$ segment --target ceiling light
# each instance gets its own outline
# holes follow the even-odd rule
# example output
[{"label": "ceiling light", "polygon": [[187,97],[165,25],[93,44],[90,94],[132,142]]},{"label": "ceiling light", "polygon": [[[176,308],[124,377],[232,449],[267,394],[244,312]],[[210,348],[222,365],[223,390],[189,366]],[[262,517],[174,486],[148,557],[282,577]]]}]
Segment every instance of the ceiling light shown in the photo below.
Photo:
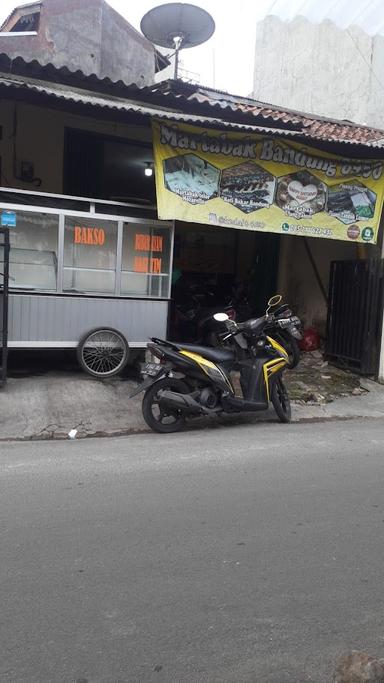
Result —
[{"label": "ceiling light", "polygon": [[146,162],[146,167],[144,171],[145,175],[145,176],[150,177],[153,175],[153,167],[152,162]]}]

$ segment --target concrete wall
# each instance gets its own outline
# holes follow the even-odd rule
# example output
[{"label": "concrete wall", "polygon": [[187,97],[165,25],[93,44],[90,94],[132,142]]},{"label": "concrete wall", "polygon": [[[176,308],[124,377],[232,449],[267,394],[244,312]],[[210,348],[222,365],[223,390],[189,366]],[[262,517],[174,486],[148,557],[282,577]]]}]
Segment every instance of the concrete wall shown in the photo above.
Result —
[{"label": "concrete wall", "polygon": [[136,83],[140,85],[148,85],[153,83],[155,79],[155,50],[152,44],[138,32],[104,1],[102,5],[101,59],[100,66],[100,74],[108,76],[113,80],[122,80],[126,83]]},{"label": "concrete wall", "polygon": [[381,82],[384,71],[384,38],[380,36],[370,37],[355,25],[344,31],[328,20],[316,25],[303,17],[297,17],[288,23],[274,16],[268,16],[257,25],[253,95],[256,99],[285,107],[340,119],[346,119],[384,129],[383,95]]},{"label": "concrete wall", "polygon": [[[31,190],[35,189],[33,185],[16,179],[14,173],[13,164],[14,142],[16,143],[16,155],[18,163],[22,160],[33,162],[35,167],[35,176],[41,179],[42,183],[38,190],[44,192],[63,193],[63,170],[64,136],[65,127],[71,127],[132,140],[138,139],[150,142],[152,138],[150,127],[134,126],[89,118],[52,110],[45,109],[32,105],[17,103],[5,100],[0,100],[0,126],[3,126],[3,135],[0,141],[0,156],[2,160],[2,169],[3,177],[0,184],[17,188]],[[17,115],[17,131],[14,139],[14,131],[15,111]]]},{"label": "concrete wall", "polygon": [[27,62],[36,59],[43,64],[51,62],[58,67],[66,66],[72,70],[80,70],[87,75],[94,73],[101,77],[110,77],[113,81],[122,80],[128,83],[134,82],[140,85],[147,85],[154,82],[155,70],[155,50],[152,44],[141,35],[103,0],[43,0],[40,16],[39,30],[36,36],[21,36],[16,33],[8,36],[0,36],[0,50],[11,57],[22,56]]}]

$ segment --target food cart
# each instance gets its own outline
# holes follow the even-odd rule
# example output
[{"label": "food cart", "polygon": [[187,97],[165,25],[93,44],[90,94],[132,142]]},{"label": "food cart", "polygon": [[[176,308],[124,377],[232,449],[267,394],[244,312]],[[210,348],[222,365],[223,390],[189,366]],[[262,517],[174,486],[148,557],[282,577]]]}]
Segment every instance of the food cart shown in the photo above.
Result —
[{"label": "food cart", "polygon": [[10,230],[8,349],[65,349],[76,348],[79,362],[86,371],[96,377],[110,377],[120,372],[129,359],[131,350],[145,348],[149,336],[166,336],[170,296],[174,233],[173,223],[155,220],[152,208],[140,205],[4,188],[0,188],[0,224]]}]

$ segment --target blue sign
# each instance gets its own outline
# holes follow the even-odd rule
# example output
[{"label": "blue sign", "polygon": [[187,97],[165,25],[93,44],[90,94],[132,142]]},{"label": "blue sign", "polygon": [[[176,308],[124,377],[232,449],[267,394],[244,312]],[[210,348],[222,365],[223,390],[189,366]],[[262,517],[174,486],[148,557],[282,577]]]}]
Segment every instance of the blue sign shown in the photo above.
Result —
[{"label": "blue sign", "polygon": [[1,226],[4,227],[16,227],[17,221],[17,217],[15,212],[11,211],[3,211],[1,215]]}]

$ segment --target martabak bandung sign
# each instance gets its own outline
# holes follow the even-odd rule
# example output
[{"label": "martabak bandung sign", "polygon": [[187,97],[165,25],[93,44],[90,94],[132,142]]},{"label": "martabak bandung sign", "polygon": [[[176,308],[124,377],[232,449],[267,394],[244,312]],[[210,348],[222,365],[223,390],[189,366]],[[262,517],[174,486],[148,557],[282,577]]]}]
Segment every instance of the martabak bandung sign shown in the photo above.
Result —
[{"label": "martabak bandung sign", "polygon": [[376,243],[383,201],[384,185],[384,160],[356,160],[338,157],[301,144],[263,136],[219,131],[153,120],[153,132],[158,210],[159,218],[166,220],[171,219],[242,229],[370,243]]}]

